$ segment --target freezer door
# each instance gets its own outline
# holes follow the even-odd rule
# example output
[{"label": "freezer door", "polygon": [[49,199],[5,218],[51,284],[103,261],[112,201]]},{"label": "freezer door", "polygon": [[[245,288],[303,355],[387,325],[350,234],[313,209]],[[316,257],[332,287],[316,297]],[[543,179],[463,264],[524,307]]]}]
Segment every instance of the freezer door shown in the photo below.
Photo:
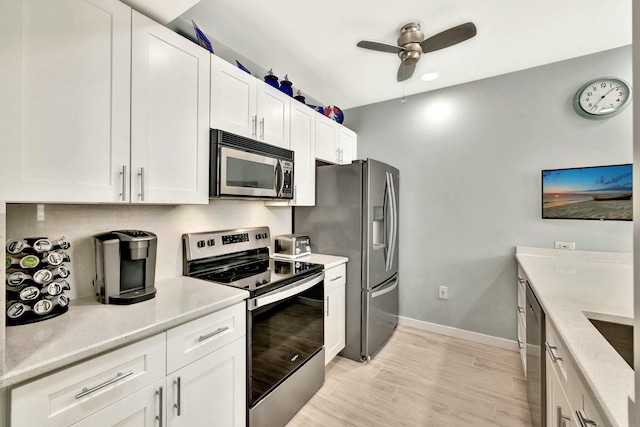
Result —
[{"label": "freezer door", "polygon": [[363,202],[364,207],[363,212],[364,216],[363,221],[366,226],[366,232],[364,246],[365,277],[363,281],[363,289],[370,289],[386,281],[397,272],[398,262],[397,244],[398,240],[398,189],[399,175],[397,170],[383,163],[368,158],[366,165],[365,198]]},{"label": "freezer door", "polygon": [[396,274],[390,280],[371,290],[362,290],[363,294],[362,332],[361,337],[361,360],[365,362],[378,352],[384,344],[391,336],[398,323],[399,285],[398,275]]}]

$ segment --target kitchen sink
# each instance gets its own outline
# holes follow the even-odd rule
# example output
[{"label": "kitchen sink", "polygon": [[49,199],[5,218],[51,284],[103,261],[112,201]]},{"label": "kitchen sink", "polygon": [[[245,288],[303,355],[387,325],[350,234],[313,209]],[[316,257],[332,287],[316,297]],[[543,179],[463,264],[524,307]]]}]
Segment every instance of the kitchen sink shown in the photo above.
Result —
[{"label": "kitchen sink", "polygon": [[612,322],[590,318],[588,315],[589,320],[603,336],[629,365],[633,370],[633,326],[625,324]]}]

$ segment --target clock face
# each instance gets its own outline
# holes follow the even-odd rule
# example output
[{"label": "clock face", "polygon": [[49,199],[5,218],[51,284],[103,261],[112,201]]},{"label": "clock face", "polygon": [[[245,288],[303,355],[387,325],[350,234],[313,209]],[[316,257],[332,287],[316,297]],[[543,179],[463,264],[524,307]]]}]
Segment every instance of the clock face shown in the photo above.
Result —
[{"label": "clock face", "polygon": [[587,118],[604,118],[609,117],[619,112],[629,104],[631,99],[631,89],[629,85],[621,79],[611,78],[600,78],[589,82],[580,89],[576,94],[574,98],[574,107],[579,114]]}]

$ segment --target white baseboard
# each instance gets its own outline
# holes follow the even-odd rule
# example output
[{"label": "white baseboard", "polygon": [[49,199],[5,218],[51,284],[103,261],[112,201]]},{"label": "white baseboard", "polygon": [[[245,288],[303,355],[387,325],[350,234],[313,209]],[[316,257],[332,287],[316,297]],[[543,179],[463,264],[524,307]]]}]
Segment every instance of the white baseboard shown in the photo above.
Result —
[{"label": "white baseboard", "polygon": [[465,340],[491,346],[515,352],[519,352],[519,347],[516,341],[506,339],[483,334],[451,327],[399,316],[399,324],[443,335]]}]

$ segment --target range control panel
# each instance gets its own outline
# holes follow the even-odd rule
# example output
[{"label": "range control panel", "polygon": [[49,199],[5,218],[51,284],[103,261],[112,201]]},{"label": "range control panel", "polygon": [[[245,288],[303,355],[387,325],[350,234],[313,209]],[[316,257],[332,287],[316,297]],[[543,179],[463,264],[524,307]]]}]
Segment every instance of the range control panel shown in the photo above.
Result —
[{"label": "range control panel", "polygon": [[270,232],[268,227],[258,227],[252,228],[211,232],[190,233],[182,235],[185,259],[189,261],[223,255],[253,249],[265,248],[270,246]]}]

